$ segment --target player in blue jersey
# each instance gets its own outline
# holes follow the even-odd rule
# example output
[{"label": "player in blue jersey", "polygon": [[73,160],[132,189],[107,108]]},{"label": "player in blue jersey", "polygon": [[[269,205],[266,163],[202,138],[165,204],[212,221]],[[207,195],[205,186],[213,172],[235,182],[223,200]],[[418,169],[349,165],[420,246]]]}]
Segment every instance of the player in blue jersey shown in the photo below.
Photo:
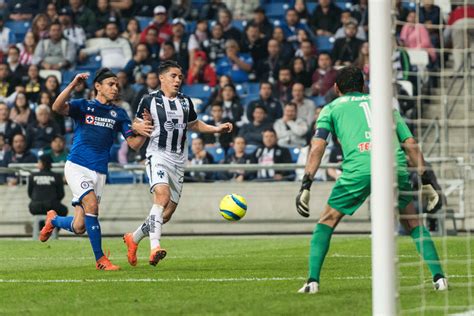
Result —
[{"label": "player in blue jersey", "polygon": [[61,228],[76,234],[82,234],[87,231],[96,261],[96,269],[101,270],[119,270],[118,266],[112,264],[102,250],[100,225],[98,220],[99,204],[106,178],[110,149],[113,143],[115,132],[120,132],[126,140],[129,146],[135,150],[140,148],[152,131],[151,121],[143,120],[132,124],[125,110],[111,103],[117,99],[119,91],[118,79],[114,73],[106,68],[98,70],[94,79],[94,87],[96,96],[94,100],[79,99],[67,101],[76,86],[88,78],[88,74],[78,74],[56,99],[53,105],[53,110],[62,115],[69,116],[75,120],[75,126],[73,144],[64,169],[64,174],[73,194],[72,204],[75,208],[75,215],[66,217],[57,216],[56,212],[52,210],[47,213],[46,223],[40,234],[39,239],[43,242],[48,240],[55,227]]}]

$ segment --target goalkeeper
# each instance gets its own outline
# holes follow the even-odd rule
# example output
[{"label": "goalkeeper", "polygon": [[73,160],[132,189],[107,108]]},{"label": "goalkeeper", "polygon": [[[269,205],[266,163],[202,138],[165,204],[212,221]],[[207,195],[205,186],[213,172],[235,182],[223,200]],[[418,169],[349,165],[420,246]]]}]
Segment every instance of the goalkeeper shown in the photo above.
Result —
[{"label": "goalkeeper", "polygon": [[[315,293],[319,291],[320,273],[325,257],[328,251],[332,234],[339,221],[346,215],[352,215],[362,204],[370,194],[371,125],[370,96],[363,93],[364,85],[363,73],[357,68],[350,66],[340,70],[336,78],[335,89],[339,97],[323,108],[317,121],[317,128],[311,146],[300,191],[296,199],[297,212],[304,217],[309,217],[310,189],[314,175],[318,169],[330,135],[334,134],[341,144],[344,156],[342,167],[343,171],[332,191],[327,204],[314,231],[311,242],[309,260],[309,279],[299,291],[301,293]],[[423,156],[414,138],[398,111],[394,111],[397,138],[394,137],[394,145],[396,152],[398,183],[399,191],[410,193],[398,196],[398,205],[401,215],[417,215],[416,210],[412,201],[413,197],[407,165],[407,156],[411,166],[415,167],[422,179],[423,191],[427,195],[428,201],[427,211],[435,208],[439,200],[439,195],[432,187],[429,179],[426,175]],[[417,249],[427,264],[432,274],[435,290],[447,290],[447,282],[442,269],[436,249],[428,231],[417,216],[400,219],[401,223],[413,239]]]}]

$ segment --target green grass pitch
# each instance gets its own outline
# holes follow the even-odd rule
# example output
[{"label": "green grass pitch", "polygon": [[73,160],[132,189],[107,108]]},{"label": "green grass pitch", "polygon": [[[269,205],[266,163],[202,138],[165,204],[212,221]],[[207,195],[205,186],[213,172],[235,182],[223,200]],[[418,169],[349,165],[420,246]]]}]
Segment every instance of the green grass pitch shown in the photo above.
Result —
[{"label": "green grass pitch", "polygon": [[[148,265],[149,242],[145,239],[139,250],[139,265],[131,268],[126,261],[126,251],[121,238],[104,239],[104,248],[110,249],[113,262],[122,266],[122,270],[117,272],[96,271],[91,250],[87,238],[55,240],[45,243],[21,240],[0,240],[0,314],[45,315],[210,315],[369,315],[371,311],[371,253],[369,237],[334,236],[322,273],[321,292],[315,295],[296,294],[306,278],[310,236],[286,237],[232,237],[164,238],[162,244],[168,251],[168,257],[155,268]],[[399,255],[399,313],[418,315],[424,313],[419,307],[426,306],[425,314],[434,315],[466,311],[473,300],[471,285],[474,264],[467,259],[473,251],[472,240],[465,237],[453,237],[435,240],[442,258],[446,260],[451,289],[444,293],[432,291],[430,274],[421,264],[410,238],[402,237],[398,239]]]}]

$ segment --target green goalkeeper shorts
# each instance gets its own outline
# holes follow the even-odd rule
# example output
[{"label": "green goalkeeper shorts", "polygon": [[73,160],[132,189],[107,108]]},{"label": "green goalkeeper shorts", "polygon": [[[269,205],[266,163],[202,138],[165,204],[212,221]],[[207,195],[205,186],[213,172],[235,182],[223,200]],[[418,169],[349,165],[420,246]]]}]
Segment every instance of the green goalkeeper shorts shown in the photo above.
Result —
[{"label": "green goalkeeper shorts", "polygon": [[[328,204],[329,206],[346,215],[352,215],[364,202],[370,194],[371,190],[371,175],[357,175],[353,173],[345,173],[343,172],[340,178],[337,180],[335,185],[328,200]],[[398,203],[398,208],[401,210],[405,208],[413,199],[413,189],[409,181],[407,173],[400,173],[398,176],[398,188],[399,192]]]}]

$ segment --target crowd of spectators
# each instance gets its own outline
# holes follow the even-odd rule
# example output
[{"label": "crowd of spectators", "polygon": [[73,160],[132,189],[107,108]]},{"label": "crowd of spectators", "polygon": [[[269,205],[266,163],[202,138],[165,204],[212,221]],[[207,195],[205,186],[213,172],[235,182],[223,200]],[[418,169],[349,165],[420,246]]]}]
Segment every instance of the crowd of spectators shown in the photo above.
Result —
[{"label": "crowd of spectators", "polygon": [[[352,64],[362,69],[369,87],[368,0],[347,0],[342,3],[326,0],[309,3],[304,0],[294,0],[270,16],[266,10],[275,1],[245,0],[178,1],[156,0],[139,1],[125,0],[44,0],[7,0],[0,3],[0,167],[15,162],[35,162],[40,154],[49,155],[53,162],[65,161],[73,130],[72,121],[52,113],[51,105],[61,89],[80,71],[93,71],[102,66],[111,68],[118,74],[121,90],[120,99],[115,101],[133,117],[142,96],[159,88],[157,67],[162,60],[177,60],[184,70],[183,88],[205,84],[209,90],[208,98],[194,98],[199,117],[212,123],[233,122],[236,129],[229,135],[189,135],[189,163],[257,163],[262,164],[304,162],[304,154],[310,141],[318,115],[322,108],[336,97],[333,87],[338,67]],[[455,7],[444,24],[448,12],[443,12],[430,0],[422,0],[420,7],[410,7],[397,0],[394,6],[397,22],[394,44],[393,66],[397,79],[411,81],[416,86],[406,48],[418,48],[428,51],[431,71],[438,71],[441,57],[439,50],[442,36],[451,34],[453,48],[463,48],[473,35],[456,26],[473,26],[474,6]],[[231,179],[238,181],[253,179],[291,180],[300,176],[293,172],[282,173],[268,169],[260,172],[194,173],[187,175],[188,179],[196,181]],[[131,153],[118,136],[112,158],[122,163],[133,163],[143,159],[143,155]],[[93,98],[91,81],[75,88],[73,98]],[[324,161],[341,161],[342,155],[335,139],[330,145]],[[412,118],[418,115],[409,102],[399,102],[401,113]],[[454,54],[454,68],[462,67],[462,54]],[[337,179],[337,172],[333,170],[317,177]],[[15,178],[2,175],[0,182],[15,183]],[[30,25],[23,33],[13,28],[20,25]],[[242,86],[255,88],[251,91],[242,92]],[[404,94],[403,88],[397,84],[398,94]]]}]

